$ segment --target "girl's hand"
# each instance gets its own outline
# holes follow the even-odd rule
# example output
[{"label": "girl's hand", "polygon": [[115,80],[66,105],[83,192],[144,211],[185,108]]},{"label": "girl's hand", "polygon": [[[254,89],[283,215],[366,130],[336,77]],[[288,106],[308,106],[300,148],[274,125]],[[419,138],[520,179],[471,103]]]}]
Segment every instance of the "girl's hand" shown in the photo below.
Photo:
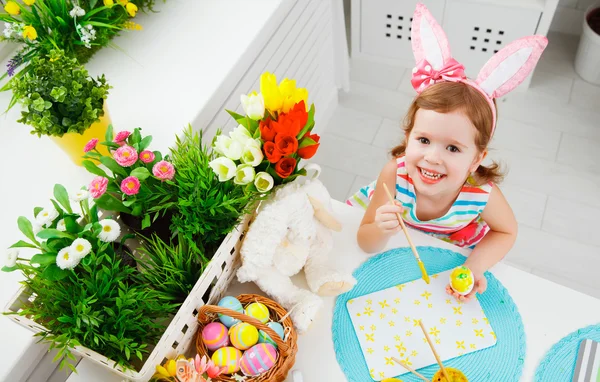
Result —
[{"label": "girl's hand", "polygon": [[400,224],[396,215],[396,213],[400,214],[404,211],[401,205],[397,200],[393,204],[389,202],[381,206],[376,210],[374,223],[383,233],[388,234],[393,234],[401,230]]},{"label": "girl's hand", "polygon": [[458,301],[469,302],[474,298],[476,293],[484,293],[487,288],[487,280],[484,275],[485,274],[479,273],[474,273],[474,285],[472,291],[466,295],[461,295],[453,290],[449,284],[447,285],[446,290],[447,293],[455,297]]}]

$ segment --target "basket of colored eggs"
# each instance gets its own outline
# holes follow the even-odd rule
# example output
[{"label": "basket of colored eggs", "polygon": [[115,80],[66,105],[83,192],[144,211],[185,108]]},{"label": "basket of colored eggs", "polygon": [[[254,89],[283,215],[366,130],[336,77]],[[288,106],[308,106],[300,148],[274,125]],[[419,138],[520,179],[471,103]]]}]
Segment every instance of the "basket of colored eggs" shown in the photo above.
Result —
[{"label": "basket of colored eggs", "polygon": [[237,297],[226,296],[216,305],[205,305],[200,308],[198,316],[199,327],[196,343],[197,353],[201,356],[208,355],[216,366],[226,368],[226,372],[211,380],[227,382],[234,381],[233,374],[242,374],[246,376],[245,382],[273,382],[284,381],[294,364],[297,351],[297,335],[292,322],[285,309],[271,299],[256,294],[244,294]]}]

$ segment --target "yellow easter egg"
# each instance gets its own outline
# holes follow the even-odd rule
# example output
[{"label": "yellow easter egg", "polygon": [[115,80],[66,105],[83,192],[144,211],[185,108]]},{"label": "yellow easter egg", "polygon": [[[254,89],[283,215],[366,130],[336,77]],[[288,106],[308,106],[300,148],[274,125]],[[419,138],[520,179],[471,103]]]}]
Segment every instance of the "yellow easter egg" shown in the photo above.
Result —
[{"label": "yellow easter egg", "polygon": [[380,382],[402,382],[402,380],[395,378],[387,378],[385,379],[384,379]]},{"label": "yellow easter egg", "polygon": [[245,314],[252,317],[257,319],[263,323],[267,323],[269,321],[270,313],[268,309],[264,304],[257,302],[248,305],[245,310]]},{"label": "yellow easter egg", "polygon": [[232,374],[240,370],[240,366],[239,366],[242,355],[241,351],[233,347],[224,347],[219,349],[214,352],[211,358],[214,364],[219,367],[226,367],[227,369],[225,373],[228,374]]},{"label": "yellow easter egg", "polygon": [[450,284],[452,289],[458,293],[462,295],[466,295],[472,291],[474,284],[474,277],[472,271],[468,268],[464,266],[461,266],[454,268],[450,274]]},{"label": "yellow easter egg", "polygon": [[229,331],[229,336],[231,344],[240,350],[246,350],[258,343],[259,335],[258,330],[253,326],[247,323],[242,322],[233,326]]},{"label": "yellow easter egg", "polygon": [[468,382],[467,378],[460,370],[452,368],[444,367],[451,381],[449,381],[444,377],[442,371],[438,370],[432,379],[432,382]]}]

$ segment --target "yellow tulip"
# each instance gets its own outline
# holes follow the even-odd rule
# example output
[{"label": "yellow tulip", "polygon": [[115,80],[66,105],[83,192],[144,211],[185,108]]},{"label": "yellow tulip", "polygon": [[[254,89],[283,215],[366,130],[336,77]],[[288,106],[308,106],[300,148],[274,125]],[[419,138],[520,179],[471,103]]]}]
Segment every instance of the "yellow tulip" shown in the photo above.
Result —
[{"label": "yellow tulip", "polygon": [[177,371],[176,368],[176,361],[171,359],[171,360],[168,361],[165,366],[167,371],[170,376],[176,376]]},{"label": "yellow tulip", "polygon": [[127,3],[126,8],[127,11],[131,17],[135,17],[136,14],[138,10],[138,8],[135,4],[131,3]]},{"label": "yellow tulip", "polygon": [[35,3],[36,0],[23,0],[23,1],[26,5],[31,6]]},{"label": "yellow tulip", "polygon": [[125,6],[129,3],[129,0],[119,0],[122,5]]},{"label": "yellow tulip", "polygon": [[306,89],[302,88],[296,88],[296,81],[285,78],[280,84],[279,87],[281,93],[284,101],[283,100],[282,112],[286,113],[296,104],[303,100],[304,100],[306,109],[308,106],[307,101],[308,97],[308,93]]},{"label": "yellow tulip", "polygon": [[8,1],[5,6],[4,8],[7,13],[11,15],[19,15],[21,11],[20,7],[19,6],[16,2],[12,1]]},{"label": "yellow tulip", "polygon": [[30,26],[25,26],[23,30],[23,37],[32,41],[36,39],[38,35],[37,36],[37,32],[34,27]]},{"label": "yellow tulip", "polygon": [[171,376],[169,374],[168,372],[163,366],[157,365],[156,368],[156,372],[158,372],[154,375],[158,375],[158,376],[167,378]]},{"label": "yellow tulip", "polygon": [[283,105],[283,97],[277,84],[276,75],[266,72],[261,75],[260,82],[260,91],[263,96],[264,100],[265,108],[272,112],[279,112]]},{"label": "yellow tulip", "polygon": [[110,7],[114,5],[114,0],[103,0],[104,5]]}]

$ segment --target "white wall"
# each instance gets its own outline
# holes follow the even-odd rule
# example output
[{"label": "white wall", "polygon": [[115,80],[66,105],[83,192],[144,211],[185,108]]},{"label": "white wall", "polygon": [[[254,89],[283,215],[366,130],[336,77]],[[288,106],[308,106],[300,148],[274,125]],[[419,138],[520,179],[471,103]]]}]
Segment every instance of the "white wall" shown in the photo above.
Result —
[{"label": "white wall", "polygon": [[559,0],[559,4],[553,19],[550,30],[569,34],[580,35],[582,31],[583,19],[585,10],[591,5],[597,1],[595,0]]}]

